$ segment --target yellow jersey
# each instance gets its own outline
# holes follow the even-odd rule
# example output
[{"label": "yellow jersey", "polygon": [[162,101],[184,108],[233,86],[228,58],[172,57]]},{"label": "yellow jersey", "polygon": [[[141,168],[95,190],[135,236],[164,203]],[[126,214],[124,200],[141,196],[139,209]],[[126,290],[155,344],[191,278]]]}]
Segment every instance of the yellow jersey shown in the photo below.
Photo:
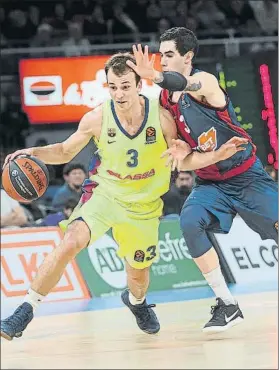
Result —
[{"label": "yellow jersey", "polygon": [[114,199],[125,202],[146,203],[153,202],[169,190],[171,168],[165,166],[166,159],[159,156],[168,148],[161,127],[159,113],[159,103],[158,99],[149,99],[143,95],[145,102],[145,112],[143,121],[137,133],[131,136],[122,126],[117,116],[113,101],[111,100],[104,102],[102,109],[103,116],[101,134],[98,141],[95,140],[100,158],[101,163],[97,169],[96,173],[89,178],[98,184],[98,189]]}]

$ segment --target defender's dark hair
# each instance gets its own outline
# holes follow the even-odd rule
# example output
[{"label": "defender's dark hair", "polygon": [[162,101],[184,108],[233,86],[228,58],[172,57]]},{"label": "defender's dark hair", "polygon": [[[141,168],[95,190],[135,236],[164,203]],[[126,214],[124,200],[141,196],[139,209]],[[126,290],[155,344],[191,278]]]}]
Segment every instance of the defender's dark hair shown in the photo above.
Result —
[{"label": "defender's dark hair", "polygon": [[112,68],[113,73],[119,77],[131,71],[135,73],[135,75],[136,80],[136,84],[138,84],[141,79],[139,75],[137,73],[125,63],[129,60],[136,64],[136,63],[135,59],[133,55],[127,52],[123,53],[120,52],[111,56],[105,64],[105,70],[106,76],[107,76],[109,69]]},{"label": "defender's dark hair", "polygon": [[183,56],[189,51],[193,51],[195,57],[198,51],[198,42],[197,38],[194,33],[190,30],[184,27],[174,27],[165,31],[160,37],[160,42],[167,41],[174,41],[177,49],[180,55]]}]

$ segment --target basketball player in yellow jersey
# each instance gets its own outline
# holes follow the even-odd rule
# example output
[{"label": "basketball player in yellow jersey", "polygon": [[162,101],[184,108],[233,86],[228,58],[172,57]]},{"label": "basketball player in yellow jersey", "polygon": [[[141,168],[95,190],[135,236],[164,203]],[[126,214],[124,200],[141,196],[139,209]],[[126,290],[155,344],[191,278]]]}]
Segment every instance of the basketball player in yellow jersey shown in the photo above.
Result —
[{"label": "basketball player in yellow jersey", "polygon": [[[158,100],[152,100],[140,95],[141,82],[139,76],[126,64],[127,60],[135,61],[131,54],[116,54],[108,61],[105,68],[111,98],[99,108],[86,114],[82,119],[76,132],[62,143],[20,150],[8,156],[6,162],[20,154],[27,154],[37,157],[48,164],[59,164],[68,162],[78,154],[93,137],[98,146],[98,153],[101,159],[100,164],[91,178],[92,183],[95,187],[89,200],[84,203],[80,202],[69,220],[61,225],[66,231],[61,244],[46,257],[33,281],[24,301],[11,316],[1,322],[1,335],[8,340],[19,337],[33,318],[34,311],[43,299],[59,281],[68,263],[86,246],[99,238],[112,227],[114,237],[119,246],[119,255],[125,259],[126,265],[128,288],[122,294],[122,299],[135,316],[139,327],[147,333],[157,333],[161,327],[151,306],[146,303],[145,295],[149,284],[149,268],[158,254],[157,248],[159,219],[162,212],[162,201],[160,197],[168,190],[170,179],[170,168],[165,166],[165,160],[160,158],[176,135],[175,123],[168,112],[159,106]],[[191,165],[201,166],[214,163],[222,158],[225,152],[220,150],[213,153],[191,153]],[[187,160],[187,156],[190,152],[188,145],[183,143],[181,158]]]}]

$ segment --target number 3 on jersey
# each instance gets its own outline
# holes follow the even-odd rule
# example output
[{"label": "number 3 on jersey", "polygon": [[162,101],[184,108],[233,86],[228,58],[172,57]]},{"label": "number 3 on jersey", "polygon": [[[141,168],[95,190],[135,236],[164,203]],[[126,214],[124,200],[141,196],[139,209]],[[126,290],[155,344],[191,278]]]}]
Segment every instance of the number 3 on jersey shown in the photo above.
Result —
[{"label": "number 3 on jersey", "polygon": [[126,154],[130,156],[130,160],[127,162],[127,166],[130,167],[136,167],[138,164],[138,151],[134,150],[135,149],[131,149],[129,150],[128,150]]}]

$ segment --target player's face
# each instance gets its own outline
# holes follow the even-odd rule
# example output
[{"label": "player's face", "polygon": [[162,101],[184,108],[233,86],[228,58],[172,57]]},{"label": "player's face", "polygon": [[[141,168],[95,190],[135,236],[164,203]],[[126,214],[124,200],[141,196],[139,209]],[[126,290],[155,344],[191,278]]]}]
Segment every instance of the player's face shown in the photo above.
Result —
[{"label": "player's face", "polygon": [[111,68],[108,72],[107,77],[108,84],[111,97],[118,109],[120,109],[123,111],[130,109],[130,108],[135,101],[135,99],[138,99],[140,89],[141,85],[140,82],[137,86],[136,82],[135,73],[131,71],[121,76],[116,76],[113,72]]},{"label": "player's face", "polygon": [[83,170],[81,169],[73,169],[65,178],[69,185],[72,186],[79,188],[82,184],[85,179],[86,176]]},{"label": "player's face", "polygon": [[176,180],[176,185],[178,188],[191,189],[193,186],[193,178],[190,174],[186,173],[180,172],[177,179]]},{"label": "player's face", "polygon": [[161,42],[159,50],[161,58],[160,62],[161,62],[162,69],[164,72],[168,71],[172,71],[181,73],[183,74],[186,66],[191,60],[187,54],[185,56],[181,56],[176,48],[175,42],[173,41],[165,41]]}]

